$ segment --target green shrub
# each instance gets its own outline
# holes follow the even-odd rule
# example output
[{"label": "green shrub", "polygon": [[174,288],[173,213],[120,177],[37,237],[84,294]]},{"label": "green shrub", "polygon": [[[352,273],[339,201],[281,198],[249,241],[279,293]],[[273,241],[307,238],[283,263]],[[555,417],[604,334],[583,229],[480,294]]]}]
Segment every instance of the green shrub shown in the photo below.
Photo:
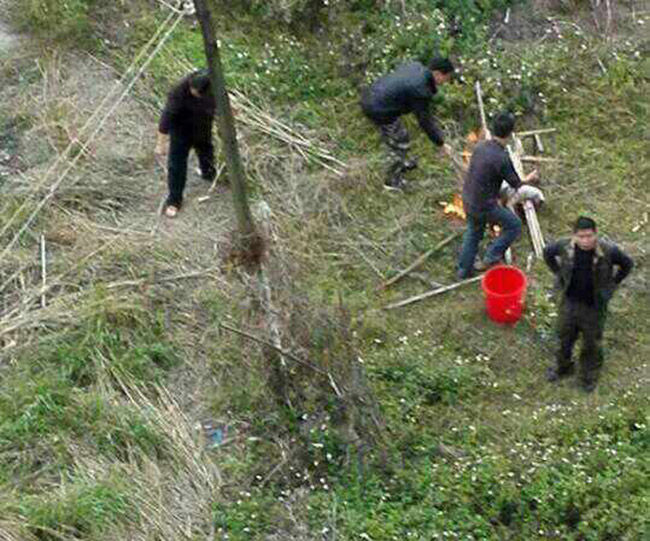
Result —
[{"label": "green shrub", "polygon": [[31,34],[48,39],[65,41],[79,45],[92,40],[92,28],[89,13],[91,8],[96,4],[98,0],[22,0],[13,5],[11,13],[18,26]]}]

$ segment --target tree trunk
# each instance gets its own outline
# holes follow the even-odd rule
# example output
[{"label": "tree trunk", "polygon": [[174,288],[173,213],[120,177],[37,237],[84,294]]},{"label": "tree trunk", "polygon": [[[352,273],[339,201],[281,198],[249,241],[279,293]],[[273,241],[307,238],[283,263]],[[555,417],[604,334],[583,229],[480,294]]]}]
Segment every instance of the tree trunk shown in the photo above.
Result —
[{"label": "tree trunk", "polygon": [[244,251],[258,251],[259,240],[248,202],[246,186],[246,179],[239,152],[233,115],[226,87],[220,55],[218,42],[213,28],[211,13],[206,0],[193,0],[204,40],[205,53],[216,103],[217,123],[220,137],[224,147],[224,151],[236,214],[238,226],[242,239]]}]

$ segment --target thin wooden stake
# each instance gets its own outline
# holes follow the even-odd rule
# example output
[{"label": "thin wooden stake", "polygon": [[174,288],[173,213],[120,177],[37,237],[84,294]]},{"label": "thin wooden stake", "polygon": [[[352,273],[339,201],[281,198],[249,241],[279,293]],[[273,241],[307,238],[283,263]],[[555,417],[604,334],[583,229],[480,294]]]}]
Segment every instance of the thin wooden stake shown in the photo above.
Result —
[{"label": "thin wooden stake", "polygon": [[398,281],[421,265],[432,255],[448,244],[460,235],[459,231],[454,233],[447,237],[433,248],[420,256],[408,267],[390,279],[378,286],[378,290],[386,289]]},{"label": "thin wooden stake", "polygon": [[479,110],[482,128],[483,128],[486,140],[492,139],[492,135],[488,128],[487,123],[484,107],[482,96],[482,92],[480,82],[476,80],[475,88]]},{"label": "thin wooden stake", "polygon": [[425,299],[434,296],[456,289],[468,284],[476,282],[482,279],[483,275],[480,275],[475,277],[452,284],[441,288],[437,288],[416,296],[411,297],[393,304],[388,305],[383,309],[388,310],[402,307]]},{"label": "thin wooden stake", "polygon": [[45,294],[47,278],[46,253],[45,238],[42,233],[40,237],[41,259],[41,270],[42,284],[41,305],[43,308],[46,307],[46,296]]},{"label": "thin wooden stake", "polygon": [[540,129],[518,132],[516,132],[516,136],[521,138],[524,137],[529,136],[533,136],[537,134],[542,134],[556,132],[558,128],[542,128],[544,129]]}]

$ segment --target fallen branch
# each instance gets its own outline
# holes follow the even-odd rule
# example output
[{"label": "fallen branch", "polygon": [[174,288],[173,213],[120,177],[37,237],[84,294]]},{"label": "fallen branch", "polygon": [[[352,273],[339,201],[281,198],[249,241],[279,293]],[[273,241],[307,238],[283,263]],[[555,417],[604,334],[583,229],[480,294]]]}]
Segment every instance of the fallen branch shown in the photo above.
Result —
[{"label": "fallen branch", "polygon": [[542,163],[549,162],[549,163],[554,162],[560,162],[560,160],[556,158],[545,157],[535,156],[524,155],[519,158],[524,162]]},{"label": "fallen branch", "polygon": [[390,279],[378,286],[377,289],[380,290],[386,289],[398,281],[421,265],[432,255],[448,244],[460,235],[460,232],[455,232],[446,238],[433,248],[421,255],[408,267]]},{"label": "fallen branch", "polygon": [[41,269],[42,289],[43,293],[41,295],[41,306],[44,308],[46,305],[46,298],[45,291],[47,279],[46,253],[45,237],[42,233],[40,237],[41,265]]},{"label": "fallen branch", "polygon": [[308,368],[319,374],[327,377],[330,384],[338,397],[343,397],[338,387],[330,373],[298,357],[291,352],[285,349],[275,345],[254,335],[220,322],[219,326],[225,330],[249,339],[259,344],[270,348],[276,351],[288,359]]},{"label": "fallen branch", "polygon": [[475,277],[446,286],[432,290],[416,296],[411,297],[393,304],[388,305],[383,309],[388,310],[402,307],[425,299],[431,297],[456,289],[468,284],[476,282],[483,278],[483,274]]},{"label": "fallen branch", "polygon": [[547,133],[552,133],[557,131],[557,128],[542,128],[544,129],[540,129],[518,132],[517,131],[514,135],[521,138],[524,137]]}]

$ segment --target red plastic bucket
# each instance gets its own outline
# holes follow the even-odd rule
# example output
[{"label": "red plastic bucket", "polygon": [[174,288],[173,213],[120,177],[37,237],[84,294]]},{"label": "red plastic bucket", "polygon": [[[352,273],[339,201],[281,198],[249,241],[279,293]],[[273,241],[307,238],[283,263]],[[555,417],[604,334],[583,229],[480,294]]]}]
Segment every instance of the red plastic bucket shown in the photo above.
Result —
[{"label": "red plastic bucket", "polygon": [[517,267],[504,265],[499,265],[489,269],[482,278],[482,288],[485,294],[486,309],[489,317],[494,321],[500,323],[516,323],[520,318],[524,308],[524,302],[527,286],[527,279],[524,273]]}]

